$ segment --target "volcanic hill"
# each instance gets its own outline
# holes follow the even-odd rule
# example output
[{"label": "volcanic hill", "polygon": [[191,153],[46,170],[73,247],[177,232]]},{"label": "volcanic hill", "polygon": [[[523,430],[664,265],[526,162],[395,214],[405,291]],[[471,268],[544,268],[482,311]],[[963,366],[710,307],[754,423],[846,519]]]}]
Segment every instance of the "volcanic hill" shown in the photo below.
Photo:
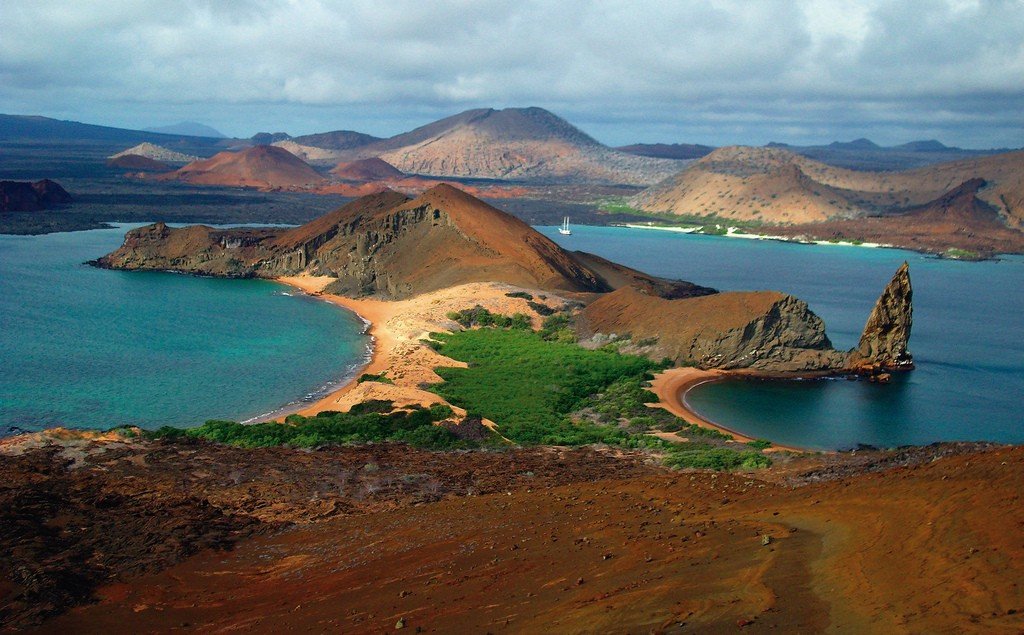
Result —
[{"label": "volcanic hill", "polygon": [[384,160],[377,158],[371,158],[339,163],[331,172],[336,177],[344,181],[364,182],[397,179],[405,178],[405,174]]},{"label": "volcanic hill", "polygon": [[[961,257],[990,257],[996,254],[1024,252],[1024,232],[1008,227],[995,206],[979,198],[979,194],[986,185],[986,180],[973,178],[945,193],[933,201],[888,214],[873,215],[854,219],[833,220],[812,224],[802,224],[773,228],[772,233],[795,238],[813,236],[829,240],[860,241],[898,245],[922,251],[957,254]],[[948,251],[953,245],[958,251]]]},{"label": "volcanic hill", "polygon": [[[866,216],[902,215],[902,222],[908,223],[900,235],[931,235],[931,243],[941,234],[933,216],[917,214],[923,207],[946,196],[966,182],[979,180],[971,190],[978,203],[975,214],[960,225],[970,228],[961,234],[981,231],[994,240],[1003,240],[1006,228],[1020,229],[1024,224],[1024,152],[1014,152],[944,163],[902,172],[866,172],[833,167],[780,148],[724,147],[691,164],[677,175],[632,197],[631,204],[645,211],[697,216],[712,215],[723,218],[782,225],[847,221],[847,235],[863,240],[870,239],[871,230],[855,231]],[[963,238],[951,230],[942,236],[944,246]],[[810,235],[822,235],[807,225],[803,229]],[[909,238],[895,244],[913,247]],[[961,216],[969,212],[960,204]],[[922,229],[908,224],[922,222]]]},{"label": "volcanic hill", "polygon": [[391,191],[363,197],[307,224],[291,230],[259,229],[218,230],[203,226],[172,229],[161,223],[130,231],[122,247],[98,261],[99,265],[125,269],[152,269],[237,277],[277,277],[302,273],[337,277],[330,290],[344,295],[400,298],[468,282],[497,281],[533,288],[581,292],[609,292],[615,283],[639,284],[662,295],[674,297],[712,293],[710,289],[682,282],[661,280],[591,256],[567,252],[523,222],[451,186],[441,184],[413,200]]},{"label": "volcanic hill", "polygon": [[123,154],[110,158],[105,162],[108,167],[125,169],[146,172],[168,172],[174,169],[169,164],[145,156],[134,154]]},{"label": "volcanic hill", "polygon": [[199,157],[185,154],[148,142],[144,142],[137,145],[112,155],[108,159],[115,160],[124,157],[130,157],[137,156],[164,163],[176,164],[185,164],[199,160]]},{"label": "volcanic hill", "polygon": [[405,173],[446,178],[473,178],[544,182],[569,181],[577,182],[643,185],[654,183],[678,171],[679,162],[631,155],[604,146],[564,120],[541,108],[510,108],[505,110],[483,109],[470,110],[426,125],[411,131],[349,151],[341,158],[352,159],[379,157]]},{"label": "volcanic hill", "polygon": [[222,151],[211,158],[192,162],[164,178],[183,181],[196,184],[269,188],[301,188],[322,183],[325,179],[306,163],[283,148],[272,146],[256,146],[237,152]]},{"label": "volcanic hill", "polygon": [[38,211],[56,206],[72,203],[72,197],[64,188],[54,181],[47,178],[33,183],[5,180],[0,182],[0,212],[24,212]]}]

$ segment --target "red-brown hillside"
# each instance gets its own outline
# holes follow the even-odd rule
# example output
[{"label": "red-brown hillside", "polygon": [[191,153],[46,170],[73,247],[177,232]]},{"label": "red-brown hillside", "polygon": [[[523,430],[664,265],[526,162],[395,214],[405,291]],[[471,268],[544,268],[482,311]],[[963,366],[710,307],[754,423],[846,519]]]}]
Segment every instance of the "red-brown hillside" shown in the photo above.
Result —
[{"label": "red-brown hillside", "polygon": [[237,152],[222,152],[210,158],[193,162],[170,175],[167,178],[199,184],[267,188],[299,188],[322,183],[325,179],[306,163],[283,148],[272,146],[257,146]]},{"label": "red-brown hillside", "polygon": [[288,230],[260,229],[216,229],[200,226],[175,229],[159,224],[131,230],[121,248],[98,261],[99,265],[125,269],[154,269],[237,277],[274,277],[305,274],[337,277],[330,290],[343,295],[400,298],[471,282],[501,282],[525,287],[575,292],[604,292],[628,283],[667,297],[684,297],[714,292],[685,282],[663,280],[584,254],[567,252],[524,222],[452,186],[441,183],[413,200],[391,191],[363,197],[301,227]]},{"label": "red-brown hillside", "polygon": [[330,171],[334,176],[344,181],[366,182],[399,179],[406,177],[404,173],[382,159],[374,157],[355,161],[340,163]]},{"label": "red-brown hillside", "polygon": [[172,169],[169,165],[161,161],[140,155],[131,154],[127,154],[109,158],[105,163],[109,167],[140,171],[161,172],[166,172]]}]

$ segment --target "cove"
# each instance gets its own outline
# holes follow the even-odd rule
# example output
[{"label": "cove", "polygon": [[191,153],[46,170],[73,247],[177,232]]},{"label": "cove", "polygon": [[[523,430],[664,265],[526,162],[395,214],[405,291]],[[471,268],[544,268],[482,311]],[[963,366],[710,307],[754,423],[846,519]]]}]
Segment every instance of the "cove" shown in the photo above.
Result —
[{"label": "cove", "polygon": [[213,418],[241,420],[264,415],[300,401],[313,399],[351,377],[366,359],[370,341],[358,316],[270,281],[201,278],[167,273],[109,271],[82,264],[120,246],[128,224],[116,228],[35,236],[0,235],[0,434],[12,428],[32,431],[57,426],[104,428],[127,423],[152,428],[163,425],[192,426]]}]

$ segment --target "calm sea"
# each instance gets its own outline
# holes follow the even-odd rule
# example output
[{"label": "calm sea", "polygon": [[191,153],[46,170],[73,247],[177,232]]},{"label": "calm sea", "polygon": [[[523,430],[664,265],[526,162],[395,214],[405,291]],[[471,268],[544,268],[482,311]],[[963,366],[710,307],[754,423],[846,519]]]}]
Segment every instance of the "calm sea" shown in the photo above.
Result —
[{"label": "calm sea", "polygon": [[914,323],[910,345],[918,368],[887,385],[839,380],[804,382],[726,382],[699,387],[689,394],[689,404],[706,416],[745,434],[781,443],[821,449],[849,448],[861,443],[883,447],[951,440],[986,440],[1024,444],[1024,256],[977,263],[942,260],[899,250],[826,245],[822,246],[680,234],[652,230],[574,226],[572,236],[560,236],[554,227],[539,229],[565,248],[587,251],[665,277],[680,278],[726,290],[776,289],[801,297],[825,320],[830,338],[838,349],[854,347],[874,302],[901,262],[909,261],[914,293]]},{"label": "calm sea", "polygon": [[242,420],[277,410],[298,399],[319,394],[353,373],[365,357],[369,341],[358,317],[312,297],[291,294],[289,287],[266,281],[209,279],[164,273],[105,271],[81,264],[119,247],[128,225],[114,229],[33,236],[0,235],[0,435],[10,426],[28,430],[64,425],[104,428],[128,422],[146,427],[196,425],[212,417]]}]

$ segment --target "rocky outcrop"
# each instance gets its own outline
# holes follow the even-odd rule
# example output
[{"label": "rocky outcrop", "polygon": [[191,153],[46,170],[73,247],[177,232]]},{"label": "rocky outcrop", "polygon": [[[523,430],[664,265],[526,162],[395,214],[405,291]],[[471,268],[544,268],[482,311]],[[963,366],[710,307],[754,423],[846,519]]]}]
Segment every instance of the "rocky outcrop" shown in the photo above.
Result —
[{"label": "rocky outcrop", "polygon": [[373,296],[396,299],[470,282],[503,282],[531,288],[576,292],[607,292],[627,281],[666,296],[679,297],[715,291],[687,283],[660,279],[593,257],[568,252],[523,222],[451,186],[438,185],[414,200],[392,191],[366,196],[301,227],[288,230],[262,229],[217,229],[201,226],[172,229],[161,223],[129,231],[121,248],[95,262],[100,266],[124,269],[170,270],[207,275],[269,278],[300,274],[323,275],[337,278],[329,290],[349,296]]},{"label": "rocky outcrop", "polygon": [[847,366],[856,371],[871,374],[895,370],[909,370],[913,368],[913,357],[907,349],[912,327],[912,300],[913,292],[910,279],[908,263],[904,262],[884,290],[875,305],[868,319],[858,345],[848,354]]},{"label": "rocky outcrop", "polygon": [[810,310],[806,303],[792,296],[776,292],[728,292],[692,298],[669,300],[645,293],[633,287],[625,287],[595,300],[581,312],[577,325],[580,337],[600,340],[613,334],[619,337],[628,336],[635,342],[653,342],[645,352],[652,359],[670,358],[676,365],[693,364],[704,368],[745,369],[777,373],[832,371],[841,369],[845,360],[844,354],[834,350],[826,334],[823,321]]},{"label": "rocky outcrop", "polygon": [[12,212],[27,211],[38,211],[61,205],[71,204],[72,198],[68,192],[56,182],[49,179],[44,179],[34,183],[14,181],[0,181],[0,211]]}]

